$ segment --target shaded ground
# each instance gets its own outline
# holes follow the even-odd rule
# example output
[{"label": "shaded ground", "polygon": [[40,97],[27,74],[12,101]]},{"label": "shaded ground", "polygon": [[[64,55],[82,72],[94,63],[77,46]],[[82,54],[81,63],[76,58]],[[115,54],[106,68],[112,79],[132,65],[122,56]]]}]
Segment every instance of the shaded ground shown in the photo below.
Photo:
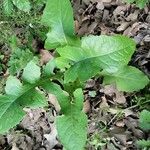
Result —
[{"label": "shaded ground", "polygon": [[[133,93],[131,94],[118,92],[114,86],[107,86],[103,87],[101,84],[101,79],[92,79],[87,82],[85,90],[85,100],[84,111],[89,115],[88,139],[86,147],[87,150],[137,150],[136,141],[144,138],[148,138],[150,135],[139,128],[138,125],[139,112],[144,108],[149,108],[150,104],[146,103],[150,96],[150,87],[147,87],[139,93]],[[85,35],[92,34],[97,35],[104,34],[108,35],[121,34],[131,37],[137,42],[137,49],[130,63],[144,71],[150,77],[150,5],[141,10],[134,5],[125,4],[118,0],[91,0],[83,0],[83,3],[79,0],[74,0],[73,2],[76,30],[78,35]],[[56,103],[52,102],[46,112],[44,109],[32,110],[25,109],[28,113],[22,122],[13,130],[5,136],[0,136],[0,150],[41,150],[62,149],[62,147],[57,139],[57,134],[54,122],[57,112],[58,107]]]}]

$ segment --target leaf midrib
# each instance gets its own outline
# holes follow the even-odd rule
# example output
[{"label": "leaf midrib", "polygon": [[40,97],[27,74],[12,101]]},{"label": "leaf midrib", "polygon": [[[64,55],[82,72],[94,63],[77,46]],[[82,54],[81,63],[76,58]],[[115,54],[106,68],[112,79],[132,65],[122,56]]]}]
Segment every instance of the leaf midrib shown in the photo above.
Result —
[{"label": "leaf midrib", "polygon": [[[18,100],[19,102],[19,100],[22,96],[27,94],[28,92],[36,87],[41,85],[42,83],[47,81],[48,80],[50,79],[48,78],[47,78],[44,80],[41,79],[38,83],[40,84],[35,84],[33,85],[24,92],[20,94],[20,95],[15,97],[15,95],[13,100],[12,103],[11,101],[9,106],[8,104],[8,106],[5,110],[0,117],[1,118],[7,111],[11,106],[13,103],[17,103]],[[12,95],[7,95],[10,96],[14,96]],[[10,99],[9,96],[8,98]],[[8,102],[6,102],[8,103],[10,103]],[[20,106],[21,106],[21,105],[20,104]]]},{"label": "leaf midrib", "polygon": [[[117,52],[118,51],[125,50],[123,49],[131,48],[131,46],[127,46],[127,47],[117,50],[114,51],[107,54],[106,54],[95,56],[85,58],[74,63],[73,66],[77,64],[87,60],[90,59],[94,59],[105,56],[110,55],[113,53]],[[82,47],[82,49],[83,49],[83,48]],[[71,61],[72,61],[72,60],[71,59]]]}]

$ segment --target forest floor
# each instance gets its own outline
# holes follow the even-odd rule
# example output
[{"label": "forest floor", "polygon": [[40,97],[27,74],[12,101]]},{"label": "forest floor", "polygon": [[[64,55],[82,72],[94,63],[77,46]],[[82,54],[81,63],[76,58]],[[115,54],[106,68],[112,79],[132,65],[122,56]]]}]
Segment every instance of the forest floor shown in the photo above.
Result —
[{"label": "forest floor", "polygon": [[[93,78],[88,81],[84,91],[85,99],[83,111],[87,113],[88,117],[88,138],[85,150],[138,150],[136,143],[137,140],[150,138],[150,134],[142,130],[139,126],[139,113],[144,109],[150,109],[150,86],[147,87],[139,92],[131,93],[124,93],[117,90],[114,85],[104,86],[101,83],[102,78],[96,79]],[[87,35],[91,34],[96,35],[106,34],[104,35],[122,34],[134,39],[137,44],[137,49],[131,60],[130,64],[137,67],[150,77],[150,6],[146,6],[143,10],[138,8],[134,5],[124,3],[119,0],[91,0],[83,0],[81,4],[81,0],[74,0],[73,3],[76,31],[77,35]],[[47,110],[39,109],[34,110],[26,109],[27,114],[21,123],[16,128],[11,130],[6,136],[0,136],[0,150],[61,150],[62,146],[57,138],[57,131],[54,123],[57,113],[58,106],[52,101]],[[0,88],[3,88],[3,80],[5,72],[1,70],[1,83]],[[4,49],[4,45],[0,47]],[[44,49],[41,45],[40,49]]]}]

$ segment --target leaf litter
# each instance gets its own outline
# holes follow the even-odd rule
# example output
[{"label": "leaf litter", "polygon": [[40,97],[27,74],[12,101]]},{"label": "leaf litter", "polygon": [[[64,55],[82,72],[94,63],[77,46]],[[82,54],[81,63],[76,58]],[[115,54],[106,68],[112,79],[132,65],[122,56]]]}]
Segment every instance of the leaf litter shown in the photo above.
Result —
[{"label": "leaf litter", "polygon": [[[130,106],[129,102],[130,100],[128,94],[120,92],[113,85],[105,86],[101,85],[101,79],[92,79],[87,82],[85,89],[85,99],[83,111],[88,114],[88,139],[86,149],[89,150],[97,150],[100,146],[102,150],[136,150],[136,140],[144,138],[149,135],[139,128],[138,115],[138,110],[134,109],[128,109]],[[119,0],[82,0],[82,4],[80,0],[73,0],[73,4],[75,15],[75,19],[76,31],[78,35],[87,35],[92,34],[97,35],[101,34],[112,35],[116,33],[123,34],[134,39],[137,44],[137,50],[130,63],[137,66],[149,76],[150,76],[150,15],[150,8],[146,7],[141,10],[132,5],[126,4]],[[57,138],[56,128],[54,123],[55,117],[60,110],[60,107],[56,99],[53,95],[49,94],[49,99],[50,105],[46,112],[44,109],[31,110],[27,109],[28,113],[22,122],[13,130],[5,136],[0,136],[0,149],[4,149],[8,147],[13,150],[23,149],[24,150],[46,150],[63,149]],[[41,64],[45,64],[53,57],[52,54],[44,50],[41,50]]]}]

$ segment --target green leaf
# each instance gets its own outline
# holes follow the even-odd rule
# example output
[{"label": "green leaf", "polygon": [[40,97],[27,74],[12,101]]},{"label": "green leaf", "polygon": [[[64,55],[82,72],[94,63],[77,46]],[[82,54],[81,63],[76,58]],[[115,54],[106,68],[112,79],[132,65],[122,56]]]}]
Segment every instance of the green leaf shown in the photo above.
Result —
[{"label": "green leaf", "polygon": [[86,142],[87,136],[87,119],[86,115],[82,112],[81,112],[83,105],[83,96],[82,91],[81,89],[77,89],[74,93],[74,99],[73,103],[70,103],[70,107],[67,108],[71,111],[66,112],[64,115],[57,118],[56,122],[58,134],[58,136],[62,143],[65,148],[69,150],[83,150]]},{"label": "green leaf", "polygon": [[125,0],[130,3],[134,3],[135,2],[138,7],[142,9],[143,8],[147,5],[146,4],[150,2],[150,0]]},{"label": "green leaf", "polygon": [[118,70],[121,67],[128,64],[135,49],[135,43],[130,39],[126,37],[122,36],[111,36],[113,37],[103,35],[101,36],[89,36],[82,39],[82,42],[81,47],[75,47],[67,46],[62,48],[58,48],[57,50],[61,57],[59,58],[63,58],[68,60],[68,64],[69,64],[73,65],[66,71],[65,76],[65,83],[72,82],[78,78],[82,81],[85,81],[95,75],[101,70],[103,69],[108,71],[109,72],[114,72]]},{"label": "green leaf", "polygon": [[48,102],[47,104],[47,100],[44,94],[43,95],[40,91],[33,89],[31,89],[30,92],[27,92],[29,93],[22,96],[21,95],[21,99],[20,97],[21,101],[19,101],[20,105],[24,107],[36,108],[43,107],[47,106]]},{"label": "green leaf", "polygon": [[141,128],[145,130],[150,130],[150,111],[144,110],[140,113],[140,120],[139,118],[140,126]]},{"label": "green leaf", "polygon": [[68,111],[68,107],[70,104],[68,92],[67,94],[66,92],[62,90],[60,86],[54,83],[51,83],[47,82],[43,84],[42,87],[48,92],[55,95],[61,107],[61,112],[64,113],[67,111]]},{"label": "green leaf", "polygon": [[145,148],[146,147],[150,147],[150,140],[139,140],[138,142],[137,140],[137,145],[140,147]]},{"label": "green leaf", "polygon": [[27,64],[27,63],[33,59],[33,53],[29,51],[31,50],[26,49],[26,50],[19,49],[15,44],[15,41],[11,44],[13,52],[8,63],[9,69],[10,74],[13,75],[16,73],[19,73]]},{"label": "green leaf", "polygon": [[22,11],[27,12],[29,12],[31,8],[29,0],[12,0],[13,4],[19,9]]},{"label": "green leaf", "polygon": [[71,150],[69,149],[74,150],[78,149],[79,150],[83,150],[83,148],[85,144],[87,136],[87,119],[86,115],[82,112],[83,104],[84,97],[81,89],[77,89],[74,93],[74,95],[71,99],[68,94],[69,93],[67,93],[61,89],[59,85],[52,83],[45,83],[41,86],[50,93],[54,94],[56,97],[60,105],[61,109],[61,112],[64,114],[61,116],[57,117],[56,124],[58,132],[58,135],[62,143],[66,149]]},{"label": "green leaf", "polygon": [[87,118],[85,114],[81,112],[75,115],[71,115],[71,114],[67,116],[66,115],[64,116],[58,117],[56,122],[58,134],[58,136],[64,146],[67,150],[83,150],[86,142],[87,137],[86,135],[87,131],[86,130],[87,122]]},{"label": "green leaf", "polygon": [[59,57],[55,59],[56,64],[57,68],[63,69],[68,68],[71,66],[67,63],[69,63],[69,60],[62,57]]},{"label": "green leaf", "polygon": [[0,95],[0,133],[2,134],[6,132],[11,128],[18,124],[23,118],[23,117],[25,114],[21,107],[16,103],[15,102],[16,99],[12,97],[6,96],[4,96]]},{"label": "green leaf", "polygon": [[22,85],[20,81],[15,77],[11,76],[9,76],[6,82],[6,84],[5,88],[6,94],[11,95],[15,95],[13,96],[19,95],[22,91]]},{"label": "green leaf", "polygon": [[37,64],[33,61],[30,61],[24,69],[23,74],[22,76],[25,81],[32,84],[36,82],[40,79],[41,71],[40,72],[40,67],[36,65]]},{"label": "green leaf", "polygon": [[137,0],[136,3],[138,7],[142,9],[143,8],[147,5],[146,4],[150,2],[150,0]]},{"label": "green leaf", "polygon": [[[28,107],[32,108],[43,107],[47,105],[47,101],[45,95],[40,92],[36,87],[41,84],[41,83],[51,81],[47,79],[44,80],[46,81],[39,81],[39,83],[33,84],[28,84],[22,85],[15,77],[11,77],[11,76],[7,79],[5,91],[6,89],[6,95],[0,95],[0,133],[4,133],[8,131],[11,128],[18,124],[22,119],[25,114],[25,113],[23,110],[24,107]],[[13,84],[14,82],[14,86]]]},{"label": "green leaf", "polygon": [[45,8],[44,13],[42,17],[42,21],[46,26],[50,27],[50,30],[47,35],[47,39],[45,42],[45,48],[47,49],[51,49],[56,48],[56,47],[65,45],[69,43],[73,43],[74,44],[76,40],[74,39],[76,39],[74,35],[74,27],[73,12],[70,1],[68,0],[48,0]]},{"label": "green leaf", "polygon": [[128,66],[126,66],[114,73],[106,73],[106,72],[104,73],[105,77],[104,78],[104,83],[106,84],[110,84],[114,83],[118,86],[117,87],[120,91],[124,91],[129,92],[137,91],[144,88],[149,82],[149,80],[147,76],[142,72],[138,69],[134,67]]},{"label": "green leaf", "polygon": [[54,74],[54,72],[53,72],[56,65],[55,64],[55,60],[53,59],[51,60],[45,65],[43,69],[44,69],[44,73],[49,76]]},{"label": "green leaf", "polygon": [[13,5],[11,0],[3,0],[3,9],[5,14],[9,16],[9,14],[10,16],[13,10]]}]

